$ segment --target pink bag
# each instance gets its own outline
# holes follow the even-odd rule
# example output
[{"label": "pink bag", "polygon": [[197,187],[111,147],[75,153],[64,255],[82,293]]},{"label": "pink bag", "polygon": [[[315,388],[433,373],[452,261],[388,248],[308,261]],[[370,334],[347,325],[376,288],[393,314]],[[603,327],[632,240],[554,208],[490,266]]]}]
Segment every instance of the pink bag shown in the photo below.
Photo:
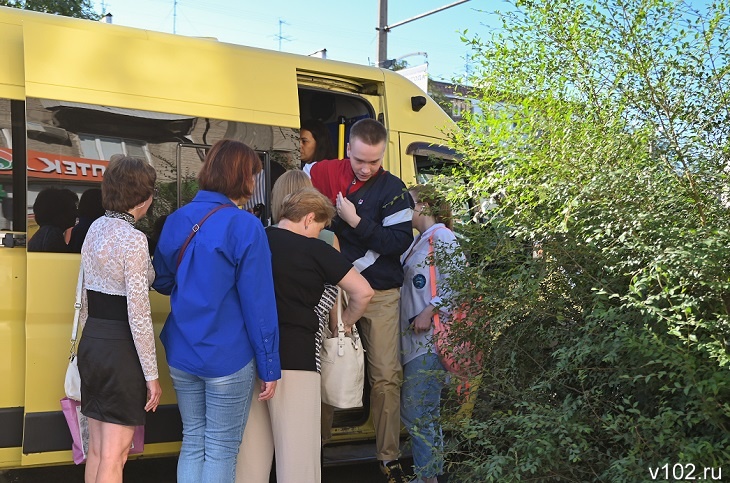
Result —
[{"label": "pink bag", "polygon": [[[66,419],[72,438],[72,443],[73,459],[75,464],[80,464],[86,461],[89,440],[88,419],[81,412],[81,402],[65,397],[60,400],[63,413]],[[144,426],[136,426],[129,454],[138,454],[144,452]]]},{"label": "pink bag", "polygon": [[[450,334],[450,325],[441,322],[438,311],[433,316],[434,333],[434,347],[440,361],[446,370],[463,380],[476,376],[480,371],[482,356],[467,340],[456,344]],[[457,321],[470,327],[471,323],[466,317],[465,307],[460,307],[452,310],[450,317],[452,321]],[[436,298],[437,292],[435,267],[432,262],[429,267],[430,273],[430,279],[431,296]],[[442,227],[436,229],[429,238],[429,259],[433,259],[434,252],[433,241],[434,233],[440,229],[449,229]]]},{"label": "pink bag", "polygon": [[75,464],[79,464],[85,461],[88,448],[89,435],[88,428],[88,419],[80,412],[81,402],[65,397],[60,400],[63,413],[65,417],[72,436],[72,443],[73,459]]}]

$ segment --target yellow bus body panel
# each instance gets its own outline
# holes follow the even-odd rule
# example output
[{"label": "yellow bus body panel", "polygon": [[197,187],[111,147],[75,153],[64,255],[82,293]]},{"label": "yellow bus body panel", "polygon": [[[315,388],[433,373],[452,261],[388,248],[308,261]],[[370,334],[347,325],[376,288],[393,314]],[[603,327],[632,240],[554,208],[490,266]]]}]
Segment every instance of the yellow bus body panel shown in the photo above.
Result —
[{"label": "yellow bus body panel", "polygon": [[[93,29],[74,29],[53,25],[25,25],[26,95],[49,99],[83,99],[86,103],[123,107],[143,101],[147,110],[179,114],[193,114],[204,117],[295,127],[299,126],[298,105],[295,86],[295,70],[280,62],[274,62],[263,51],[247,50],[210,40],[192,39],[161,34],[128,35],[128,30],[97,23]],[[250,95],[254,93],[278,92],[278,96]],[[181,65],[190,67],[181,71]]]},{"label": "yellow bus body panel", "polygon": [[456,128],[454,122],[433,100],[429,100],[421,110],[415,112],[411,106],[411,97],[416,96],[427,96],[424,92],[409,80],[396,72],[384,71],[386,101],[388,105],[386,122],[389,132],[399,132],[416,134],[433,138],[439,140],[439,144],[443,144],[451,131]]},{"label": "yellow bus body panel", "polygon": [[[39,413],[60,411],[60,399],[64,394],[63,382],[68,360],[74,309],[75,289],[81,255],[75,254],[43,253],[27,253],[28,294],[25,318],[25,378],[33,383],[33,387],[26,387],[25,413]],[[161,404],[175,404],[175,394],[166,368],[164,347],[160,343],[159,334],[169,311],[169,298],[153,292],[150,296],[156,340],[157,357],[163,394]],[[21,455],[23,465],[41,465],[67,462],[71,460],[71,451],[51,451],[42,453]],[[145,445],[145,454],[169,454],[179,451],[180,442]],[[25,255],[23,250],[12,251]],[[20,341],[16,347],[24,347]]]},{"label": "yellow bus body panel", "polygon": [[4,23],[0,19],[0,46],[2,46],[2,55],[0,55],[0,97],[9,99],[20,100],[25,99],[24,84],[23,51],[23,38],[21,26]]},{"label": "yellow bus body panel", "polygon": [[26,253],[22,250],[7,249],[3,251],[0,260],[0,291],[2,295],[0,303],[0,381],[2,381],[2,391],[0,391],[0,407],[23,407],[24,382],[22,378],[25,365],[24,335],[22,330],[15,330],[23,327],[26,301]]}]

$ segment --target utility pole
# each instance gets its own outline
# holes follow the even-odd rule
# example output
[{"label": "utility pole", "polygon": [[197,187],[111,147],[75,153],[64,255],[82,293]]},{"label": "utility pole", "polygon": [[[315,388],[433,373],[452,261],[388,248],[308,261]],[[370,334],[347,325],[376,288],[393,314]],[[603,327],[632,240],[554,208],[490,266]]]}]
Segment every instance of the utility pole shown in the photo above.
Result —
[{"label": "utility pole", "polygon": [[379,0],[379,7],[378,14],[379,18],[378,29],[378,44],[377,67],[383,67],[383,63],[387,58],[387,35],[388,31],[387,20],[388,16],[387,12],[388,8],[388,0]]},{"label": "utility pole", "polygon": [[378,32],[378,50],[377,67],[386,67],[391,63],[387,57],[387,33],[394,28],[455,6],[468,2],[470,0],[460,0],[453,3],[424,13],[390,25],[387,24],[387,14],[388,0],[379,0],[379,23],[376,29]]},{"label": "utility pole", "polygon": [[177,0],[174,0],[173,5],[173,34],[176,34],[176,27],[177,7]]}]

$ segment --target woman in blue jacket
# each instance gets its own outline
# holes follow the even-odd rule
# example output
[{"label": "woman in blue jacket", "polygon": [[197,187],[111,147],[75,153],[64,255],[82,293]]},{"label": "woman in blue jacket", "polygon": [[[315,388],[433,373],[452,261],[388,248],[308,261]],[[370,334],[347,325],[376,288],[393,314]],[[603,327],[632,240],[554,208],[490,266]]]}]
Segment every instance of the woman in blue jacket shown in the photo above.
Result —
[{"label": "woman in blue jacket", "polygon": [[153,264],[157,275],[152,288],[171,297],[171,311],[160,336],[164,346],[183,424],[183,440],[178,463],[177,478],[180,483],[234,482],[236,458],[250,406],[256,370],[262,383],[259,400],[267,400],[272,397],[281,374],[279,355],[279,339],[270,252],[262,224],[254,215],[237,208],[252,195],[255,176],[261,169],[260,159],[251,148],[237,141],[221,140],[210,149],[198,177],[200,190],[191,202],[173,213],[167,218],[155,252]]}]

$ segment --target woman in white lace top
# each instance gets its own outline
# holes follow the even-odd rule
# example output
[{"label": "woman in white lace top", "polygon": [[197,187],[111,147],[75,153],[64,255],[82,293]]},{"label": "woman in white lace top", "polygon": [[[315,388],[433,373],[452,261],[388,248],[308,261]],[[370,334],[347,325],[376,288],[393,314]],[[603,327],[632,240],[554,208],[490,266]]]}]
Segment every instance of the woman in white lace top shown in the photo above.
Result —
[{"label": "woman in white lace top", "polygon": [[130,157],[121,157],[110,161],[102,182],[102,200],[107,213],[92,224],[84,241],[81,260],[84,277],[80,323],[83,329],[78,354],[78,364],[81,377],[82,413],[88,417],[90,438],[85,473],[87,482],[122,482],[122,472],[132,440],[135,426],[144,425],[146,412],[156,410],[161,396],[149,299],[149,287],[154,278],[146,236],[134,227],[134,223],[145,215],[152,202],[156,172],[146,161]]}]

